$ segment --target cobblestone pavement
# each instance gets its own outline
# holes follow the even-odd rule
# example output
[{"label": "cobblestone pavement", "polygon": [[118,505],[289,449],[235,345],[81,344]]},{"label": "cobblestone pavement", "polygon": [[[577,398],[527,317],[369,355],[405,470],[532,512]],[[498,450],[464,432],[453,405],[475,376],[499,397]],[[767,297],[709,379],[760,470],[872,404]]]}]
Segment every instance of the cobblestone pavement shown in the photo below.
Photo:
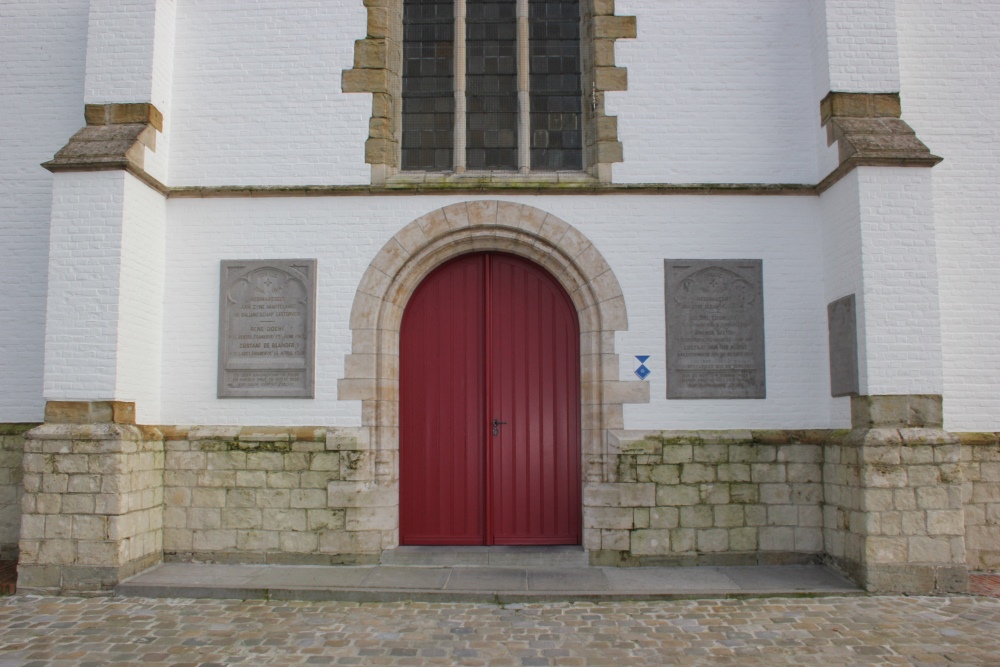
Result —
[{"label": "cobblestone pavement", "polygon": [[45,598],[14,596],[0,599],[0,667],[90,667],[122,665],[213,667],[224,665],[464,665],[569,666],[756,665],[1000,665],[1000,599],[981,597],[876,597],[779,599],[775,598],[649,602],[527,604],[507,606],[447,603],[328,603],[261,601]]}]

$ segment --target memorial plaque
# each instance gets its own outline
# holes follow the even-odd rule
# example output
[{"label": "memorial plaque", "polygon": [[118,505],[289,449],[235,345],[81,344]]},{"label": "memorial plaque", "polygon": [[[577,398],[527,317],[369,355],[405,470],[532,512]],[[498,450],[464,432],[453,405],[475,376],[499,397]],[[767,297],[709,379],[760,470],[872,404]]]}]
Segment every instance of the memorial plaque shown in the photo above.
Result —
[{"label": "memorial plaque", "polygon": [[750,399],[766,397],[762,267],[762,260],[665,260],[666,299],[667,399]]},{"label": "memorial plaque", "polygon": [[220,323],[218,397],[297,397],[312,398],[314,394],[314,379],[316,259],[289,260],[221,261]]},{"label": "memorial plaque", "polygon": [[828,304],[828,322],[831,395],[835,397],[854,395],[859,394],[859,376],[857,355],[856,296],[852,294]]}]

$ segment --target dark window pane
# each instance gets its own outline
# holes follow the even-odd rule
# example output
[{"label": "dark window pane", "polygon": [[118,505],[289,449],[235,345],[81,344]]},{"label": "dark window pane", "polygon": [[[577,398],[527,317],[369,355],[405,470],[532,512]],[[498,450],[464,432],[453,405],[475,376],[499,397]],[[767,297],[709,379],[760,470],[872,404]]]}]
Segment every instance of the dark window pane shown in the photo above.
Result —
[{"label": "dark window pane", "polygon": [[580,12],[578,0],[529,0],[531,140],[531,169],[536,170],[582,170],[582,101],[580,45]]},{"label": "dark window pane", "polygon": [[467,0],[467,125],[467,166],[471,169],[517,169],[517,55],[516,32],[516,0]]},{"label": "dark window pane", "polygon": [[454,109],[453,86],[453,0],[405,0],[403,27],[403,72],[401,169],[406,170],[429,170],[440,171],[452,169]]}]

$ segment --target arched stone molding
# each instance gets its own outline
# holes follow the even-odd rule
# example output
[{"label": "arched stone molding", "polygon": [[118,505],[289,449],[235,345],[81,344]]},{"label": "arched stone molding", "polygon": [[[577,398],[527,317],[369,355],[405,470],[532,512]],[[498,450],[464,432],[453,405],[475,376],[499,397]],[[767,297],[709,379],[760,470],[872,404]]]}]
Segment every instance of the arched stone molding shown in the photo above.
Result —
[{"label": "arched stone molding", "polygon": [[358,288],[351,313],[352,353],[346,357],[344,378],[337,383],[339,400],[362,400],[362,425],[370,430],[370,451],[355,453],[357,480],[365,478],[383,485],[394,484],[398,475],[398,422],[399,332],[404,309],[415,289],[434,268],[461,254],[483,251],[506,252],[524,257],[547,269],[567,291],[577,309],[581,334],[582,465],[585,482],[608,481],[608,429],[623,429],[623,404],[649,402],[649,383],[619,381],[619,359],[615,349],[615,332],[627,330],[627,314],[622,291],[614,272],[594,244],[569,223],[529,205],[483,200],[458,203],[429,213],[404,227],[381,248],[367,269]]}]

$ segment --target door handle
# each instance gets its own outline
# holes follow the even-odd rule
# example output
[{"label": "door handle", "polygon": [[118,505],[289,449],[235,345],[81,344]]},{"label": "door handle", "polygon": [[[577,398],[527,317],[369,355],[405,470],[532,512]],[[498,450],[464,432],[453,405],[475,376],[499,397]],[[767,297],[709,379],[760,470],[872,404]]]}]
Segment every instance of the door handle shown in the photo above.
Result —
[{"label": "door handle", "polygon": [[498,436],[499,434],[500,426],[509,423],[505,421],[501,421],[495,418],[492,423],[493,428],[492,431],[493,436]]}]

